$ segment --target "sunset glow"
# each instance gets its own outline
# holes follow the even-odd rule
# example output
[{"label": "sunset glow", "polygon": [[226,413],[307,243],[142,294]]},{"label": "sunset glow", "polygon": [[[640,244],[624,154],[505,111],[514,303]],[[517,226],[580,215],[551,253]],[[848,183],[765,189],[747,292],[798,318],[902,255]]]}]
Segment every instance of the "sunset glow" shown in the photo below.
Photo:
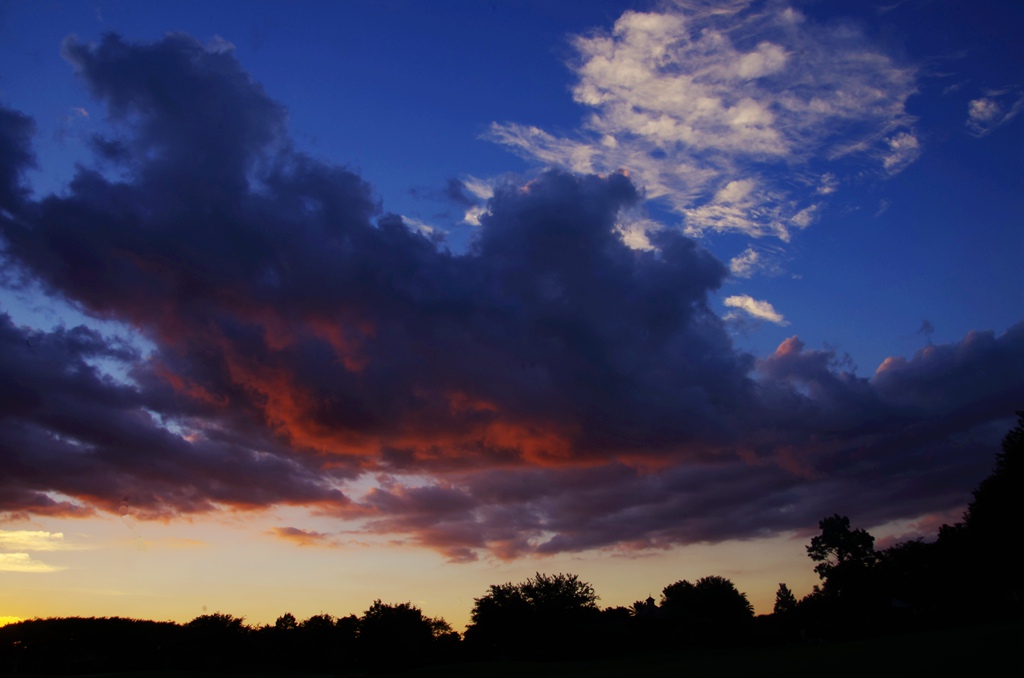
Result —
[{"label": "sunset glow", "polygon": [[572,572],[593,585],[603,606],[628,606],[680,579],[719,575],[733,580],[759,613],[771,611],[779,581],[801,598],[819,581],[804,549],[822,517],[843,513],[884,544],[936,536],[940,525],[957,521],[1024,403],[1023,83],[1020,68],[1021,3],[866,3],[763,0],[434,3],[395,1],[330,3],[8,3],[0,32],[0,625],[38,616],[121,616],[182,622],[217,610],[263,625],[282,615],[360,614],[375,600],[412,603],[462,631],[487,587],[547,572]]}]

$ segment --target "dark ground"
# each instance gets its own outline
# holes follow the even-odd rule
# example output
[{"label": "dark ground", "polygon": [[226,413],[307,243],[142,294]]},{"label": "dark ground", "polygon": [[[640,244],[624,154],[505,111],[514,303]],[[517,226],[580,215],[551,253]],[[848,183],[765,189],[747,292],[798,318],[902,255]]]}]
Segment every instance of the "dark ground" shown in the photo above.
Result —
[{"label": "dark ground", "polygon": [[[499,661],[438,666],[390,675],[396,678],[520,678],[606,678],[626,676],[652,677],[685,675],[689,678],[771,677],[801,678],[927,675],[932,676],[969,676],[1024,675],[1024,622],[1017,621],[855,641],[799,644],[779,647],[694,651],[684,654],[656,655],[588,662],[533,662]],[[115,674],[95,674],[87,678],[225,678],[243,674],[174,671],[141,671]],[[301,674],[301,678],[327,678],[327,674]],[[288,674],[264,674],[259,678],[285,678]]]}]

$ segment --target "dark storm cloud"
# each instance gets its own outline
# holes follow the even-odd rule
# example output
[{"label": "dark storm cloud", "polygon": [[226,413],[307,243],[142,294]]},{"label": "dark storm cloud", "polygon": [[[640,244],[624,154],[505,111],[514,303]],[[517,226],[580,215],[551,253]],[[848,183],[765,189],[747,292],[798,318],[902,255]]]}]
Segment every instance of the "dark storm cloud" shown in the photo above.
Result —
[{"label": "dark storm cloud", "polygon": [[[615,228],[618,214],[642,198],[625,175],[579,176],[556,172],[498,186],[468,252],[454,255],[382,211],[369,186],[354,173],[296,152],[286,134],[284,112],[226,51],[211,52],[188,36],[174,35],[143,45],[108,36],[98,46],[67,42],[64,53],[94,97],[106,104],[115,132],[94,142],[100,169],[81,168],[63,195],[27,201],[18,176],[28,166],[30,121],[15,113],[0,114],[0,148],[15,149],[1,160],[3,246],[9,261],[51,293],[93,314],[131,324],[157,346],[150,357],[84,328],[35,334],[4,323],[0,426],[5,510],[31,512],[110,508],[129,495],[144,513],[161,514],[288,503],[314,505],[324,514],[364,517],[367,531],[403,534],[460,562],[486,551],[502,557],[619,545],[636,548],[746,537],[805,527],[837,509],[879,521],[951,508],[988,466],[999,422],[1024,400],[1021,328],[999,337],[981,332],[954,346],[930,346],[912,360],[889,362],[870,380],[848,372],[834,352],[809,350],[795,336],[762,362],[736,350],[707,300],[728,275],[725,266],[691,240],[667,229],[650,235],[655,251],[632,251]],[[335,488],[364,471],[394,476],[353,505]],[[103,378],[97,360],[126,364],[131,383]],[[277,537],[315,540],[317,533],[279,527]]]},{"label": "dark storm cloud", "polygon": [[785,341],[773,355],[758,364],[758,406],[750,411],[745,435],[733,447],[734,457],[719,450],[718,459],[704,457],[700,463],[676,463],[653,473],[617,462],[586,468],[485,471],[448,478],[444,487],[389,488],[386,501],[373,506],[387,516],[370,524],[371,531],[405,532],[456,561],[472,559],[478,551],[505,557],[611,547],[628,550],[763,536],[813,527],[822,516],[839,511],[869,525],[935,514],[944,520],[965,505],[971,488],[990,471],[1000,439],[1013,422],[1010,407],[1024,401],[1024,322],[998,337],[990,332],[973,332],[959,343],[925,347],[909,360],[889,359],[870,380],[842,371],[843,360],[831,350],[808,350],[796,337]]},{"label": "dark storm cloud", "polygon": [[17,112],[0,106],[0,208],[10,211],[16,210],[26,196],[26,190],[21,181],[21,173],[34,163],[34,157],[31,151],[31,138],[34,131],[34,125],[31,119]]},{"label": "dark storm cloud", "polygon": [[732,351],[720,321],[707,308],[706,297],[726,276],[723,266],[695,243],[671,232],[658,236],[659,254],[630,251],[614,231],[616,213],[639,198],[626,177],[578,177],[552,172],[523,187],[508,184],[498,190],[473,251],[464,257],[446,254],[391,215],[379,218],[368,187],[352,173],[292,152],[282,131],[283,113],[225,52],[210,53],[192,39],[175,35],[153,45],[131,45],[112,35],[96,47],[67,42],[65,52],[95,96],[106,102],[120,128],[130,182],[115,182],[90,169],[80,171],[63,197],[51,196],[35,206],[32,220],[5,228],[9,252],[54,292],[143,328],[161,348],[161,359],[188,388],[263,417],[270,426],[299,447],[364,456],[378,454],[382,437],[396,460],[404,453],[456,463],[499,455],[555,462],[635,448],[644,454],[727,429],[750,362]]},{"label": "dark storm cloud", "polygon": [[175,512],[210,510],[215,502],[256,508],[277,502],[345,504],[343,495],[329,486],[326,477],[305,467],[267,443],[260,447],[262,454],[218,438],[216,421],[207,421],[210,431],[193,429],[190,441],[161,427],[149,410],[146,395],[105,375],[95,364],[98,360],[124,362],[139,358],[130,346],[83,327],[45,332],[15,327],[5,313],[0,316],[0,464],[4,471],[0,479],[0,512],[78,515],[97,507],[114,510],[126,497],[138,515],[167,515]]},{"label": "dark storm cloud", "polygon": [[[134,123],[129,148],[140,163],[138,168],[149,183],[162,179],[188,183],[186,192],[204,194],[212,199],[237,197],[247,186],[247,174],[260,155],[275,141],[284,141],[286,113],[246,73],[230,51],[207,51],[188,35],[172,34],[153,44],[128,43],[109,33],[99,45],[81,44],[72,38],[65,41],[62,52],[96,100],[106,104],[109,115],[115,120]],[[146,164],[141,158],[159,155],[160,162]]]}]

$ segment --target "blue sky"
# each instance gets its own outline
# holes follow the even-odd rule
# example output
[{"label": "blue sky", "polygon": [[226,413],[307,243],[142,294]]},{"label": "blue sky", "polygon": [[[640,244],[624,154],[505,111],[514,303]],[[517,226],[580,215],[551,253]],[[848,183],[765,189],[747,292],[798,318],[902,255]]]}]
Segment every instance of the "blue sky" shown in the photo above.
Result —
[{"label": "blue sky", "polygon": [[[677,554],[681,548],[789,537],[836,510],[892,536],[924,535],[959,512],[1024,396],[1024,239],[1024,84],[1019,73],[1024,6],[1005,2],[529,2],[198,3],[62,2],[0,4],[4,285],[0,292],[11,389],[0,449],[13,469],[2,506],[13,527],[60,534],[118,513],[132,488],[131,515],[168,530],[174,515],[218,525],[225,512],[246,517],[284,563],[297,544],[333,554],[355,533],[385,554],[389,542],[441,556],[444,569],[488,561],[532,573],[543,560],[570,556],[609,572],[608,554]],[[775,588],[774,569],[747,586]],[[154,451],[132,455],[142,439]]]},{"label": "blue sky", "polygon": [[[795,331],[814,346],[825,342],[851,355],[860,372],[868,374],[890,354],[909,355],[929,337],[917,334],[927,319],[935,341],[955,341],[972,329],[1004,330],[1020,318],[1020,289],[1021,139],[1015,112],[1020,104],[1018,33],[1022,10],[1012,3],[985,3],[967,8],[941,2],[904,2],[882,7],[858,3],[803,3],[804,26],[788,39],[827,47],[826,30],[850,31],[850,49],[887,62],[861,78],[902,77],[886,94],[889,114],[873,119],[866,113],[836,127],[836,144],[816,137],[784,157],[770,158],[760,177],[800,207],[817,205],[809,225],[788,242],[706,230],[701,242],[725,262],[752,251],[759,258],[749,277],[730,280],[717,296],[746,295],[769,302],[794,330],[761,321],[756,328],[736,327],[738,343],[762,355]],[[3,13],[5,36],[4,102],[34,116],[39,129],[35,148],[41,162],[32,182],[42,191],[55,190],[88,155],[82,140],[104,123],[101,109],[83,120],[80,111],[95,106],[60,55],[60,42],[70,34],[88,42],[111,30],[135,40],[155,39],[169,31],[183,31],[202,41],[228,40],[243,65],[289,112],[289,125],[299,147],[357,170],[372,184],[384,208],[450,232],[450,246],[462,247],[469,230],[442,196],[448,179],[491,181],[506,174],[535,172],[546,160],[527,150],[516,157],[489,132],[493,124],[533,126],[562,139],[593,143],[585,119],[601,109],[573,100],[582,57],[575,36],[608,34],[623,11],[657,9],[659,5],[615,2],[559,3],[419,3],[398,2],[312,3],[296,8],[273,3],[184,3],[139,7],[129,3],[55,2],[40,6],[8,2]],[[750,178],[741,168],[731,168],[701,188],[682,175],[674,193],[700,191],[677,201],[698,207],[729,180]],[[915,145],[891,173],[885,169],[885,142],[901,133],[912,135]],[[669,194],[649,205],[650,216],[670,228],[684,223]],[[971,102],[992,102],[995,110],[987,124],[971,127]],[[873,149],[829,160],[843,142],[863,143],[877,135]],[[788,85],[784,77],[757,93],[767,105]],[[816,195],[823,175],[832,176],[832,193]],[[755,40],[771,29],[767,17],[752,28]],[[593,163],[594,170],[614,170],[619,157]],[[778,8],[755,4],[770,18]],[[571,166],[567,155],[549,159]],[[640,139],[640,152],[655,150]]]}]

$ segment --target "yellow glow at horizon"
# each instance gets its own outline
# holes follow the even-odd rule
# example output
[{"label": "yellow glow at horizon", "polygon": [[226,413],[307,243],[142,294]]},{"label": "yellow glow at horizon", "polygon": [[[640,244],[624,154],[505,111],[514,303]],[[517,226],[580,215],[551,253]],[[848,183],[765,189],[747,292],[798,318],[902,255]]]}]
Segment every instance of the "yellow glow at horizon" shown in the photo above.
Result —
[{"label": "yellow glow at horizon", "polygon": [[25,528],[63,534],[77,549],[46,551],[44,563],[62,570],[50,572],[0,572],[0,613],[16,618],[63,616],[116,616],[185,622],[205,613],[221,612],[245,618],[247,624],[270,624],[287,611],[301,620],[323,612],[337,617],[363,613],[377,598],[389,603],[413,602],[428,616],[441,616],[460,632],[468,622],[474,599],[485,594],[491,584],[522,581],[538,573],[575,573],[595,587],[601,607],[627,606],[650,595],[659,599],[662,588],[676,581],[717,575],[729,578],[747,595],[758,613],[770,613],[778,583],[785,581],[799,598],[818,582],[803,548],[809,538],[786,535],[768,539],[695,545],[639,554],[626,554],[609,550],[505,561],[484,558],[474,563],[454,564],[433,552],[386,538],[363,535],[340,535],[341,547],[297,546],[269,534],[272,527],[291,525],[314,531],[337,532],[339,523],[309,516],[304,510],[284,508],[257,514],[227,513],[211,518],[152,523],[137,521],[130,529],[115,515],[75,520],[40,520]]}]

